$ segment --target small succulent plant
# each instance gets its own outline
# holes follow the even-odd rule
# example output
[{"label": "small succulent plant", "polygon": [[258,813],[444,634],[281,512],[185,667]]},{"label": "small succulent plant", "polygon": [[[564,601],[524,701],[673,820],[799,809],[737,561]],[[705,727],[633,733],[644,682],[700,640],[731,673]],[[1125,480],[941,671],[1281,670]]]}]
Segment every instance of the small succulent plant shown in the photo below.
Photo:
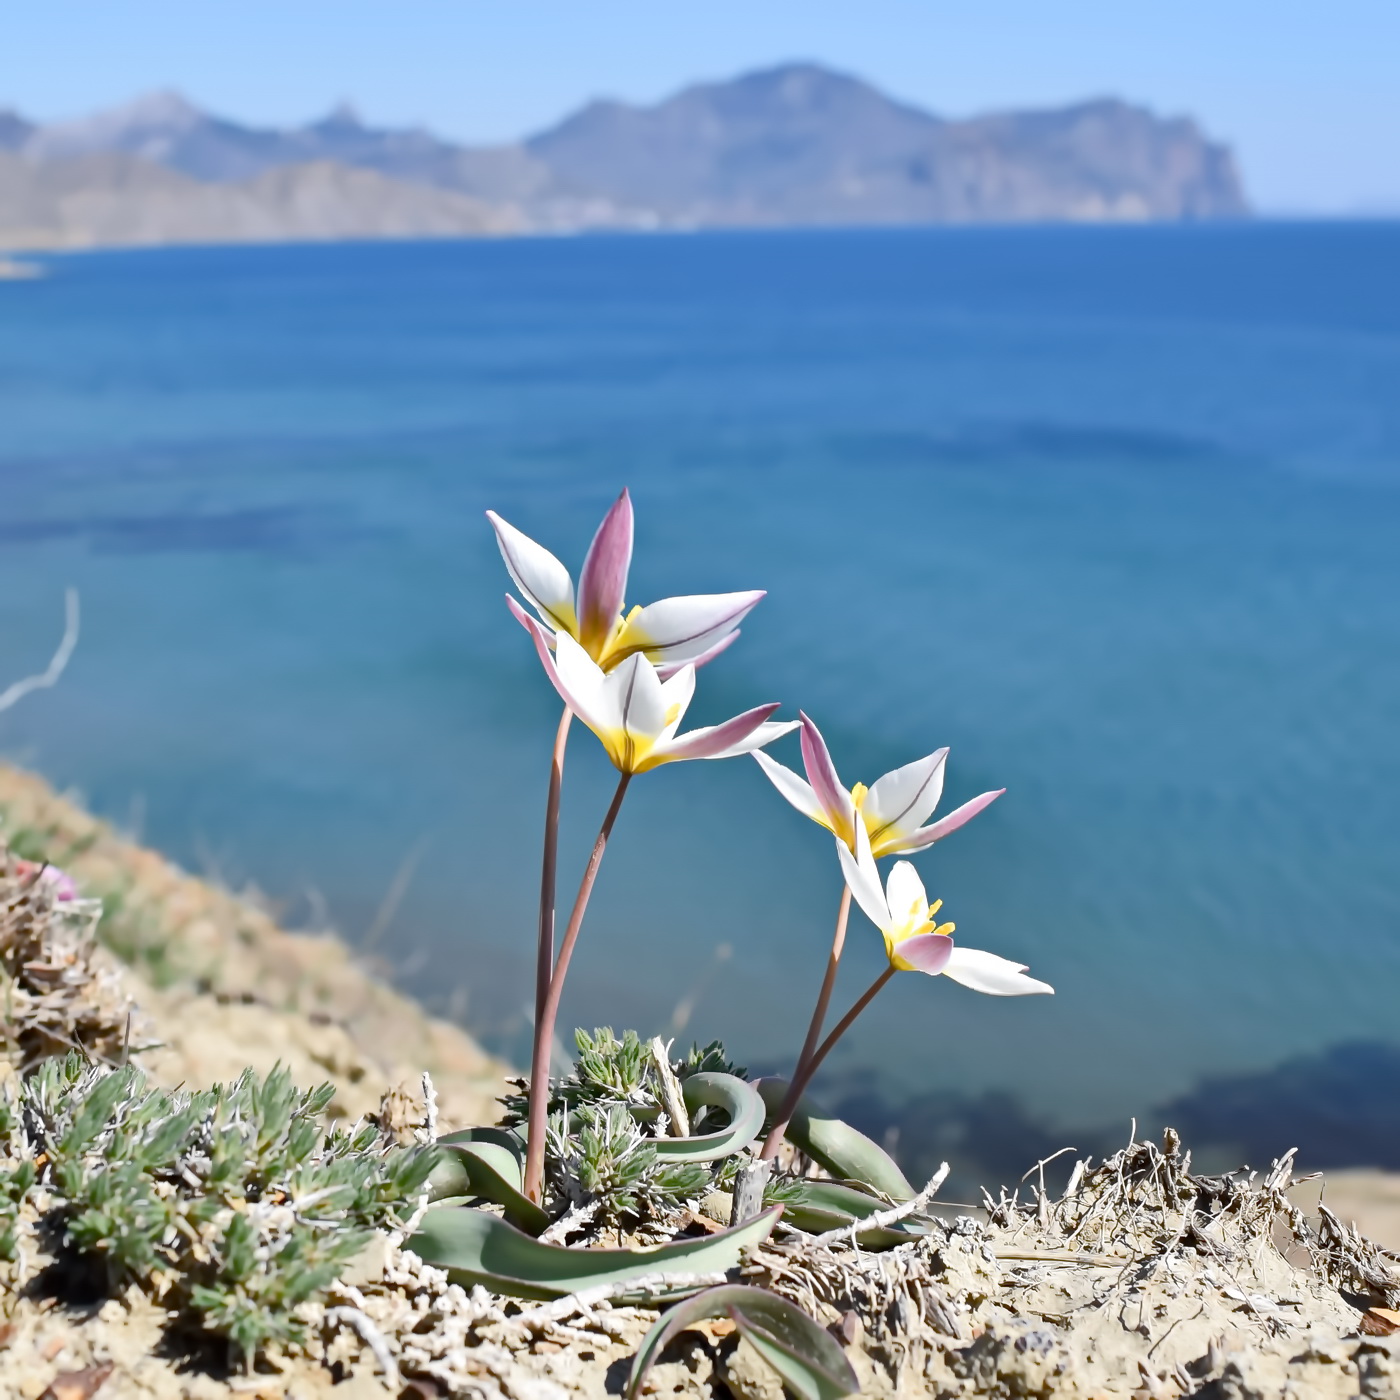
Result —
[{"label": "small succulent plant", "polygon": [[[630,1029],[618,1037],[610,1027],[575,1031],[577,1058],[568,1076],[552,1083],[546,1145],[546,1180],[555,1201],[590,1207],[590,1218],[601,1225],[638,1224],[663,1218],[732,1178],[735,1158],[731,1155],[707,1162],[667,1160],[657,1143],[666,1141],[668,1125],[660,1064],[653,1048]],[[678,1083],[700,1072],[742,1077],[745,1071],[732,1065],[718,1041],[667,1065]],[[524,1092],[505,1096],[507,1127],[519,1127],[525,1122],[528,1100]],[[709,1110],[701,1107],[693,1130],[703,1130]]]},{"label": "small succulent plant", "polygon": [[232,1084],[197,1093],[151,1089],[133,1066],[109,1070],[71,1054],[50,1060],[0,1098],[0,1256],[14,1257],[19,1217],[27,1202],[70,1263],[102,1271],[109,1288],[135,1281],[162,1304],[179,1328],[226,1342],[246,1362],[265,1349],[305,1342],[308,1304],[339,1276],[377,1230],[404,1224],[419,1199],[436,1154],[432,1149],[393,1147],[373,1124],[324,1131],[320,1121],[334,1091],[328,1086],[300,1092],[280,1068],[262,1079],[249,1070]]}]

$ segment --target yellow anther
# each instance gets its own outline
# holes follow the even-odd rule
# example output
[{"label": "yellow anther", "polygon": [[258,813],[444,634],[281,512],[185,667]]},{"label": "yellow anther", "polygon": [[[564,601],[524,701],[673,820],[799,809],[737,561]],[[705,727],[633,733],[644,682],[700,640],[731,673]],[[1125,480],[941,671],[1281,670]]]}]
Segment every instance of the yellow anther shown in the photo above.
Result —
[{"label": "yellow anther", "polygon": [[665,714],[665,724],[669,726],[677,721],[681,713],[681,707],[679,703],[675,703],[668,708]]},{"label": "yellow anther", "polygon": [[854,805],[857,810],[861,810],[863,802],[868,792],[867,785],[857,782],[851,790],[851,795]]}]

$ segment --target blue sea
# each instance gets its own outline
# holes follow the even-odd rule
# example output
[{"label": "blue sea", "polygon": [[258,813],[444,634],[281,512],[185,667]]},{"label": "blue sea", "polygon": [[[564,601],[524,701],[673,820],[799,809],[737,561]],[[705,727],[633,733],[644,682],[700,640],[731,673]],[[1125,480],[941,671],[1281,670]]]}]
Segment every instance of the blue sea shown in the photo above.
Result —
[{"label": "blue sea", "polygon": [[[1218,1075],[1251,1076],[1355,1042],[1400,1045],[1400,226],[1382,224],[798,233],[145,251],[50,258],[43,281],[0,283],[0,680],[41,668],[61,632],[64,585],[82,590],[83,639],[63,683],[0,716],[0,747],[194,870],[263,889],[293,926],[334,927],[430,1004],[519,1060],[525,1056],[542,807],[557,701],[503,599],[508,582],[482,511],[492,507],[577,567],[606,504],[627,484],[639,522],[630,603],[690,591],[767,588],[737,647],[701,675],[692,720],[704,724],[768,699],[817,718],[849,783],[950,744],[947,806],[1001,785],[1007,796],[918,862],[964,942],[1026,961],[1056,997],[1001,1001],[913,975],[898,978],[831,1064],[888,1095],[1008,1093],[1043,1125],[1122,1124]],[[780,1069],[797,1045],[820,977],[840,886],[830,839],[783,803],[751,760],[669,766],[634,783],[599,885],[565,1002],[568,1022],[666,1031],[677,1005],[692,1008],[684,1037],[723,1037],[741,1062]],[[613,781],[596,741],[576,729],[565,782],[563,891],[572,891]],[[879,936],[856,916],[841,996],[854,996],[882,964]]]}]

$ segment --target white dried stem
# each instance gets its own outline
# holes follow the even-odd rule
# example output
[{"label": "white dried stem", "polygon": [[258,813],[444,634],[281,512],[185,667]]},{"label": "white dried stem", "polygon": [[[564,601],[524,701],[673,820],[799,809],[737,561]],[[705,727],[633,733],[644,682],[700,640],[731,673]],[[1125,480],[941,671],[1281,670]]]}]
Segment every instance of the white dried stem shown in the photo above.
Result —
[{"label": "white dried stem", "polygon": [[815,1237],[813,1243],[827,1245],[853,1239],[864,1231],[887,1227],[923,1210],[941,1187],[950,1172],[949,1164],[944,1162],[923,1190],[910,1200]]},{"label": "white dried stem", "polygon": [[542,1243],[563,1243],[571,1232],[592,1222],[601,1204],[598,1199],[587,1203],[571,1205],[562,1217],[548,1226],[539,1238]]},{"label": "white dried stem", "polygon": [[626,1281],[598,1285],[524,1311],[509,1320],[514,1325],[536,1328],[551,1325],[571,1316],[590,1313],[592,1309],[615,1299],[637,1296],[650,1297],[662,1295],[682,1288],[692,1291],[726,1282],[727,1275],[721,1272],[702,1274],[679,1272],[658,1272]]},{"label": "white dried stem", "polygon": [[423,1126],[419,1132],[419,1141],[430,1146],[436,1139],[438,1123],[438,1097],[430,1073],[424,1070],[421,1080],[425,1106],[425,1117]]},{"label": "white dried stem", "polygon": [[65,593],[65,630],[59,646],[45,671],[13,683],[0,694],[0,712],[7,710],[32,691],[54,686],[65,670],[78,642],[80,622],[79,596],[76,589],[70,588]]},{"label": "white dried stem", "polygon": [[649,1047],[657,1070],[664,1107],[667,1115],[670,1136],[681,1138],[690,1136],[690,1125],[681,1085],[671,1066],[669,1044],[663,1042],[659,1035],[651,1040]]},{"label": "white dried stem", "polygon": [[749,1160],[738,1168],[735,1179],[729,1225],[738,1226],[762,1213],[764,1192],[772,1175],[775,1163],[771,1160]]},{"label": "white dried stem", "polygon": [[338,1306],[326,1310],[325,1317],[328,1322],[348,1325],[356,1332],[375,1358],[391,1390],[396,1391],[402,1387],[402,1381],[398,1366],[383,1334],[367,1314],[358,1307]]}]

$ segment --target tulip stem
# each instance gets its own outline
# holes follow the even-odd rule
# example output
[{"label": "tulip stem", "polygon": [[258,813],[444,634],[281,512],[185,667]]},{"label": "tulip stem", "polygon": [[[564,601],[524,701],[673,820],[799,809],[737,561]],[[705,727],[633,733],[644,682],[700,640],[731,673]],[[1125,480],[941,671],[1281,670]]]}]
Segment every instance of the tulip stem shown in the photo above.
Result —
[{"label": "tulip stem", "polygon": [[895,974],[895,968],[889,965],[875,980],[872,984],[853,1005],[842,1019],[816,1050],[803,1069],[795,1075],[787,1097],[796,1104],[820,1066],[831,1050],[869,1004]]},{"label": "tulip stem", "polygon": [[553,751],[546,809],[540,894],[535,1011],[535,1024],[538,1025],[543,1014],[553,973],[555,947],[554,942],[559,814],[563,767],[569,732],[573,716],[572,710],[565,705],[558,727]]},{"label": "tulip stem", "polygon": [[817,1047],[835,983],[843,950],[852,898],[849,886],[844,886],[842,893],[827,969],[804,1043],[795,1067],[791,1086],[780,1107],[761,1151],[760,1160],[770,1160],[776,1156],[799,1099],[805,1069]]},{"label": "tulip stem", "polygon": [[632,775],[624,772],[621,776],[584,872],[553,971],[541,1014],[536,1019],[529,1090],[528,1134],[523,1192],[535,1204],[542,1201],[545,1146],[550,1085],[549,1072],[555,1025],[568,968],[601,862]]}]

